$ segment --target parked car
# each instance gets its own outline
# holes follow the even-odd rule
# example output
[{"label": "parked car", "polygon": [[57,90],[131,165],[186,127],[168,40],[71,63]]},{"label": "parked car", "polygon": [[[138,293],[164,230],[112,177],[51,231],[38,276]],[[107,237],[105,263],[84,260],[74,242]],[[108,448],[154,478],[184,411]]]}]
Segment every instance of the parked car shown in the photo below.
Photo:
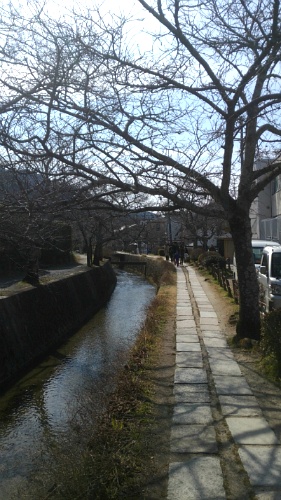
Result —
[{"label": "parked car", "polygon": [[281,307],[281,245],[279,246],[266,246],[263,250],[261,258],[261,261],[258,272],[259,292],[259,298],[260,308],[262,312],[270,312],[270,311]]},{"label": "parked car", "polygon": [[[258,271],[260,265],[262,253],[265,246],[270,246],[275,247],[280,246],[280,243],[275,241],[269,240],[263,240],[253,239],[252,241],[252,245],[253,257],[256,269]],[[234,252],[233,261],[233,279],[237,279],[238,277],[236,263],[235,253]]]}]

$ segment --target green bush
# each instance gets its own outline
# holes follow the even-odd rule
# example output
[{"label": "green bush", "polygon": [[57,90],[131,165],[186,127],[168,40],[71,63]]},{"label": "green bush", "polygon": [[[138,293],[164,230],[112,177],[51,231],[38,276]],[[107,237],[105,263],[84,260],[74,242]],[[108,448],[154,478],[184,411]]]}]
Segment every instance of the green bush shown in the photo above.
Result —
[{"label": "green bush", "polygon": [[208,268],[214,265],[219,266],[217,267],[224,268],[225,266],[225,259],[218,253],[214,251],[209,251],[201,254],[198,258],[198,263],[204,267]]},{"label": "green bush", "polygon": [[281,309],[277,309],[272,311],[264,316],[262,322],[260,347],[261,347],[263,358],[273,358],[273,361],[276,366],[276,375],[278,378],[281,377]]}]

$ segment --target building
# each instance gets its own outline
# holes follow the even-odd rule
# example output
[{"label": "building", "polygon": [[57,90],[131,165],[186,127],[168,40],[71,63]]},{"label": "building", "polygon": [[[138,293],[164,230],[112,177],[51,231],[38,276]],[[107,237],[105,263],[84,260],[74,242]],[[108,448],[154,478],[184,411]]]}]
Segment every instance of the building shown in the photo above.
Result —
[{"label": "building", "polygon": [[[279,175],[262,190],[252,204],[250,212],[252,232],[253,239],[273,240],[281,242],[281,175]],[[255,169],[260,169],[268,165],[270,160],[266,159],[258,159],[255,164]]]}]

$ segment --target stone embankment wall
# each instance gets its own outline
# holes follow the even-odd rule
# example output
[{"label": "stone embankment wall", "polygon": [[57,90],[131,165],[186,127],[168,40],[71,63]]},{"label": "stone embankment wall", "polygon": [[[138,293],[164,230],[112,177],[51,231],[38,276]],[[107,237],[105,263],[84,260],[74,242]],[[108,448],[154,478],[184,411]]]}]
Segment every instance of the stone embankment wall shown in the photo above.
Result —
[{"label": "stone embankment wall", "polygon": [[0,299],[0,389],[4,388],[21,374],[41,359],[49,352],[60,344],[84,324],[100,309],[106,304],[116,285],[116,274],[108,262],[104,266],[90,269],[85,267],[79,272],[65,278]]}]

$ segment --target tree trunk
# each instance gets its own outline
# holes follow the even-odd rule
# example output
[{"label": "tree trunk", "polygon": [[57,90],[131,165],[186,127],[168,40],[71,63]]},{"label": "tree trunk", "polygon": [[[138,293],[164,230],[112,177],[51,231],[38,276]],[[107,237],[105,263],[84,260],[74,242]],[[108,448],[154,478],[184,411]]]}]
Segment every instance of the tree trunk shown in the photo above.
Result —
[{"label": "tree trunk", "polygon": [[102,249],[103,245],[102,242],[97,242],[95,247],[94,256],[93,264],[97,266],[99,266],[102,259]]},{"label": "tree trunk", "polygon": [[241,213],[237,210],[234,216],[229,220],[234,245],[236,257],[239,292],[239,320],[237,326],[237,339],[248,338],[259,340],[260,336],[260,326],[259,295],[259,290],[256,271],[253,256],[251,243],[252,237],[250,218],[246,211]]},{"label": "tree trunk", "polygon": [[40,249],[36,248],[31,248],[28,255],[26,269],[26,273],[24,279],[23,277],[23,281],[32,285],[35,286],[39,285],[39,263]]},{"label": "tree trunk", "polygon": [[100,220],[99,222],[96,233],[96,243],[94,253],[94,258],[93,263],[94,265],[99,266],[103,256],[103,245],[102,228],[102,224]]},{"label": "tree trunk", "polygon": [[92,266],[92,240],[93,239],[89,238],[89,243],[87,240],[87,266],[90,267]]}]

